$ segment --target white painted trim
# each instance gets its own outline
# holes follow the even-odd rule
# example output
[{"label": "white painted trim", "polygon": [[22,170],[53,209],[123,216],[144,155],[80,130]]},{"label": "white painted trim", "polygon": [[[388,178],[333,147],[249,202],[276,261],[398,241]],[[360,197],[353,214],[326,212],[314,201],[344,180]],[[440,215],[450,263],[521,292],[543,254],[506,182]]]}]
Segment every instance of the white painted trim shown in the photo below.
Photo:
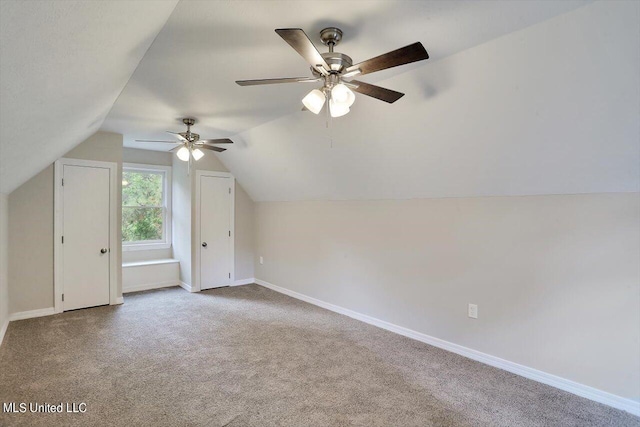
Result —
[{"label": "white painted trim", "polygon": [[566,391],[581,397],[619,409],[640,417],[640,402],[626,398],[557,376],[484,353],[403,327],[326,302],[270,283],[256,278],[255,283],[278,292],[323,308],[416,340],[463,356],[471,359],[562,390]]},{"label": "white painted trim", "polygon": [[232,285],[235,281],[235,179],[233,175],[227,172],[196,170],[195,179],[195,237],[197,237],[193,243],[195,248],[194,276],[194,280],[191,292],[199,292],[201,289],[201,281],[200,266],[201,262],[200,241],[200,225],[201,221],[200,214],[200,185],[201,177],[205,176],[214,177],[222,177],[230,179],[231,196],[230,207],[230,225],[232,236],[230,244],[231,259],[230,272],[231,276],[228,285]]},{"label": "white painted trim", "polygon": [[164,197],[163,201],[165,212],[165,221],[163,229],[163,238],[161,242],[140,243],[126,244],[122,242],[122,251],[129,251],[151,250],[160,249],[169,249],[172,245],[172,167],[165,165],[153,165],[133,163],[123,163],[123,169],[131,169],[139,171],[158,172],[164,173],[164,183],[163,193]]},{"label": "white painted trim", "polygon": [[110,170],[110,191],[109,216],[110,220],[109,247],[109,256],[110,270],[109,274],[110,300],[110,305],[120,304],[117,293],[118,269],[122,267],[117,262],[121,248],[121,243],[117,238],[117,228],[118,212],[117,208],[118,192],[122,188],[118,181],[118,164],[114,162],[107,162],[77,159],[61,158],[55,162],[54,167],[54,282],[54,307],[55,313],[60,313],[64,310],[62,301],[63,287],[62,257],[63,251],[61,240],[63,229],[62,204],[63,197],[61,181],[63,174],[64,165],[106,168]]},{"label": "white painted trim", "polygon": [[[171,241],[166,242],[160,242],[146,243],[130,244],[128,245],[122,244],[122,252],[142,251],[157,250],[164,249],[168,249],[172,247]],[[170,226],[169,229],[173,229]],[[171,233],[168,230],[167,233]]]},{"label": "white painted trim", "polygon": [[122,267],[125,268],[138,267],[154,265],[168,264],[179,263],[179,260],[175,259],[157,259],[153,260],[138,261],[130,262],[123,262]]},{"label": "white painted trim", "polygon": [[3,340],[9,324],[10,320],[8,318],[4,323],[0,329],[0,345],[2,344]]},{"label": "white painted trim", "polygon": [[190,285],[184,282],[180,281],[177,285],[189,292],[196,292]]},{"label": "white painted trim", "polygon": [[238,286],[252,284],[256,283],[256,279],[254,278],[251,278],[247,279],[242,279],[234,281],[231,285],[232,286]]},{"label": "white painted trim", "polygon": [[124,297],[122,296],[118,297],[117,298],[115,304],[110,304],[113,305],[119,305],[124,304]]},{"label": "white painted trim", "polygon": [[165,282],[152,283],[146,284],[138,285],[126,288],[127,289],[123,288],[123,294],[148,290],[170,287],[180,286],[179,282],[173,281],[167,281]]},{"label": "white painted trim", "polygon": [[9,316],[9,321],[14,321],[27,319],[32,318],[42,317],[51,315],[56,314],[54,307],[49,307],[49,308],[26,311],[14,313]]}]

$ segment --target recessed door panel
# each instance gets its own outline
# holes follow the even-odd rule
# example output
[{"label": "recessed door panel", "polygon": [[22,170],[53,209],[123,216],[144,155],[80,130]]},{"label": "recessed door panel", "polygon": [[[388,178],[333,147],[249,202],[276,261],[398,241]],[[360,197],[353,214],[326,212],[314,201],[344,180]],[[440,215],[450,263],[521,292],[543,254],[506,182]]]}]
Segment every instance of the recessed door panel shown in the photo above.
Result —
[{"label": "recessed door panel", "polygon": [[63,223],[63,241],[62,248],[64,311],[109,304],[110,254],[109,250],[110,222],[110,172],[109,168],[63,165],[63,203],[62,207]]},{"label": "recessed door panel", "polygon": [[233,254],[231,252],[231,225],[230,210],[231,196],[230,191],[231,179],[226,177],[200,176],[200,247],[200,289],[207,289],[230,285],[231,277],[231,263]]}]

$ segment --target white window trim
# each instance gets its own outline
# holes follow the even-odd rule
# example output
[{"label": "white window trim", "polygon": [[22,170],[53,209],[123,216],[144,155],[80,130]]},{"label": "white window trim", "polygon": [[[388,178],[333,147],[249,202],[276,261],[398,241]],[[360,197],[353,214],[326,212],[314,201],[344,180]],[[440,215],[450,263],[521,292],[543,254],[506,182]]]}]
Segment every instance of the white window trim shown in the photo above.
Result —
[{"label": "white window trim", "polygon": [[172,222],[171,209],[172,205],[171,196],[171,174],[172,170],[171,166],[130,163],[123,163],[123,172],[128,169],[136,171],[147,172],[160,172],[164,174],[163,200],[165,216],[163,224],[163,237],[162,241],[144,242],[122,242],[122,251],[136,251],[147,250],[166,249],[171,248],[172,242]]}]

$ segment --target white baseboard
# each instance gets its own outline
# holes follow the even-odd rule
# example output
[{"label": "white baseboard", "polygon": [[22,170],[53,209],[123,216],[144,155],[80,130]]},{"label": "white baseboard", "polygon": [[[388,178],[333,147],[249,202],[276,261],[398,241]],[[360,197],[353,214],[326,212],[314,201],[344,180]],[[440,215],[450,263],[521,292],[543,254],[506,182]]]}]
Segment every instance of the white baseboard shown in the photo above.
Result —
[{"label": "white baseboard", "polygon": [[153,283],[134,286],[123,289],[123,294],[133,292],[143,291],[147,290],[163,288],[167,287],[180,286],[179,282],[173,281],[167,281],[165,282]]},{"label": "white baseboard", "polygon": [[369,316],[278,286],[256,278],[255,283],[278,292],[309,303],[378,327],[466,357],[538,382],[543,383],[585,398],[640,416],[640,402],[629,399],[560,377],[472,349],[434,337]]},{"label": "white baseboard", "polygon": [[243,279],[237,280],[230,286],[239,286],[244,285],[257,283],[255,278],[250,278],[248,279]]},{"label": "white baseboard", "polygon": [[40,317],[47,316],[55,314],[54,306],[49,308],[26,311],[14,313],[9,316],[9,321],[23,320],[26,319]]},{"label": "white baseboard", "polygon": [[1,327],[0,330],[0,345],[2,344],[3,340],[9,324],[9,319],[7,319]]},{"label": "white baseboard", "polygon": [[116,298],[116,303],[114,304],[119,305],[124,303],[124,299],[123,296],[121,296]]},{"label": "white baseboard", "polygon": [[191,285],[188,284],[184,282],[181,281],[177,284],[184,289],[189,292],[195,292],[192,289]]}]

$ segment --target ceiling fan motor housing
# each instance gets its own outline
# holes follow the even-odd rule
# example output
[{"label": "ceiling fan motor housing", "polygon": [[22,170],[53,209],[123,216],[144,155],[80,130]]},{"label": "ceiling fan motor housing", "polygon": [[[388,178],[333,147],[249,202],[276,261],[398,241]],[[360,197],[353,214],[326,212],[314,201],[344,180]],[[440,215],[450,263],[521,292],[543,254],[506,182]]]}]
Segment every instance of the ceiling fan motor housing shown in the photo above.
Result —
[{"label": "ceiling fan motor housing", "polygon": [[[341,30],[335,27],[329,27],[324,29],[320,33],[320,37],[323,44],[329,46],[330,51],[321,54],[325,61],[330,67],[329,73],[330,72],[340,73],[353,64],[353,61],[348,55],[333,51],[334,46],[338,44],[342,38],[343,34]],[[319,77],[322,75],[313,67],[310,68],[315,77]]]},{"label": "ceiling fan motor housing", "polygon": [[330,71],[334,71],[341,72],[352,65],[352,59],[347,55],[341,53],[335,52],[326,52],[321,54],[331,69]]},{"label": "ceiling fan motor housing", "polygon": [[331,49],[341,41],[343,34],[342,30],[338,28],[334,27],[327,27],[320,31],[320,36],[322,43],[330,47]]}]

